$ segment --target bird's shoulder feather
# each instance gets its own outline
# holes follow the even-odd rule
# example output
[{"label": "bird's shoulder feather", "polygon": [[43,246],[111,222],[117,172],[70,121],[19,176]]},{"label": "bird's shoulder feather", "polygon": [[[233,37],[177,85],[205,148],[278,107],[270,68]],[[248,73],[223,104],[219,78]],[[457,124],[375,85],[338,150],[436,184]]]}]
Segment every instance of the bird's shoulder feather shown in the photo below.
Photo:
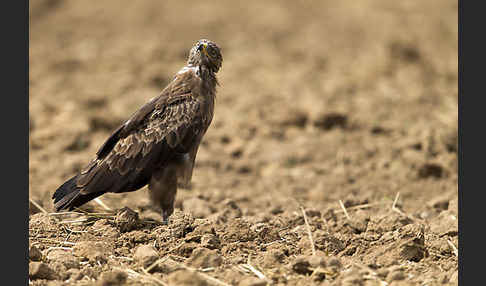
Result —
[{"label": "bird's shoulder feather", "polygon": [[157,96],[151,99],[139,109],[123,124],[118,127],[110,136],[99,149],[96,154],[98,159],[102,159],[114,148],[118,141],[124,139],[140,130],[147,127],[147,123],[157,115],[163,114],[167,106],[173,105],[175,103],[190,99],[194,94],[193,90],[199,79],[194,69],[183,69],[178,73],[177,73],[172,82]]}]

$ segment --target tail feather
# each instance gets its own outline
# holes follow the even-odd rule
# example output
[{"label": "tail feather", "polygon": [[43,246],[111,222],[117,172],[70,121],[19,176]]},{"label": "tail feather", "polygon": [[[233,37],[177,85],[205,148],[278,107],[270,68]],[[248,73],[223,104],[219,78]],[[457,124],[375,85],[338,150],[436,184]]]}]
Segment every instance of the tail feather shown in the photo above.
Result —
[{"label": "tail feather", "polygon": [[81,189],[76,185],[76,181],[79,176],[74,176],[68,180],[56,190],[52,197],[56,211],[65,210],[71,210],[82,205],[87,202],[103,194],[104,193],[90,193],[86,195],[80,193]]}]

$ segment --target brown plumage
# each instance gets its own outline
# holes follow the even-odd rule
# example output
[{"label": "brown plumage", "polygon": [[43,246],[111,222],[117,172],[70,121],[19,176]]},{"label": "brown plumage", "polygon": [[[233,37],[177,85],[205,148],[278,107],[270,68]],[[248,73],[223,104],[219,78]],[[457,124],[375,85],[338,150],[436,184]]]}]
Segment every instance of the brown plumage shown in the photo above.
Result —
[{"label": "brown plumage", "polygon": [[161,208],[164,221],[171,215],[178,184],[188,185],[191,179],[195,159],[198,147],[213,118],[214,104],[217,81],[215,75],[222,65],[222,57],[218,46],[209,40],[199,40],[191,50],[187,65],[178,72],[171,83],[157,96],[144,105],[137,111],[124,124],[117,128],[96,153],[96,157],[79,173],[60,186],[53,195],[55,210],[71,210],[107,192],[118,193],[135,191],[148,184],[152,203]]}]

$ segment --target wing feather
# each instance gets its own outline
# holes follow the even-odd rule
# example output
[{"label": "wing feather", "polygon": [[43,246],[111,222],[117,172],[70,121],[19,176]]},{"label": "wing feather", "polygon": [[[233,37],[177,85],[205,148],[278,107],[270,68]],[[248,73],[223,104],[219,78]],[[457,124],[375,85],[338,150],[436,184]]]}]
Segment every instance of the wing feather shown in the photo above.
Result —
[{"label": "wing feather", "polygon": [[190,151],[193,144],[202,136],[201,131],[205,129],[199,101],[191,94],[192,81],[197,80],[192,72],[187,72],[178,75],[170,85],[157,97],[151,100],[134,113],[127,122],[114,131],[97,152],[97,156],[79,175],[76,182],[81,194],[86,195],[93,193],[108,192],[126,192],[133,191],[148,183],[153,170],[166,164],[179,153],[185,153]]}]

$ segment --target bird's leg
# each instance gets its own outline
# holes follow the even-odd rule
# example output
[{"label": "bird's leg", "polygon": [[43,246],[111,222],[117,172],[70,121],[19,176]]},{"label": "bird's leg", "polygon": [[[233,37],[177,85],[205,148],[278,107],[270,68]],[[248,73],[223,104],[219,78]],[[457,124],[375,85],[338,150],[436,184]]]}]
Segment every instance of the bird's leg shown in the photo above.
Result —
[{"label": "bird's leg", "polygon": [[172,210],[162,210],[162,215],[163,219],[162,223],[165,225],[168,225],[168,219],[172,213]]},{"label": "bird's leg", "polygon": [[168,225],[168,219],[173,212],[174,208],[174,204],[175,198],[177,191],[177,179],[176,168],[174,164],[170,164],[154,172],[151,178],[148,186],[150,193],[150,197],[153,203],[161,208],[162,212],[163,223]]},{"label": "bird's leg", "polygon": [[192,189],[191,181],[193,170],[195,159],[199,144],[200,138],[187,153],[180,153],[175,156],[174,161],[177,167],[177,173],[178,187],[186,189]]}]

